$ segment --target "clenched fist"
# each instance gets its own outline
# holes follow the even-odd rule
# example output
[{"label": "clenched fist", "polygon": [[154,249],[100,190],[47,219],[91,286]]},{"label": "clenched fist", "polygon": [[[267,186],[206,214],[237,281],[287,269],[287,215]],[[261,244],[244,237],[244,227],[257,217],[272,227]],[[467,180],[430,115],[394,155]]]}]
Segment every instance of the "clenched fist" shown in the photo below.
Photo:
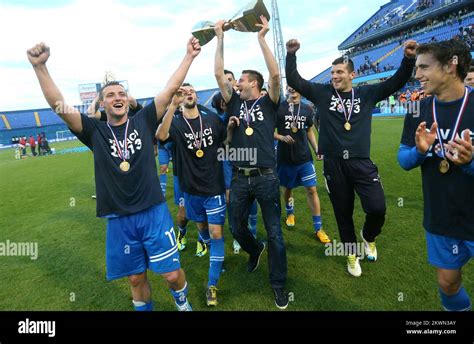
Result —
[{"label": "clenched fist", "polygon": [[32,48],[28,50],[27,51],[28,60],[32,65],[34,67],[45,64],[49,58],[50,54],[50,48],[43,42],[36,45]]},{"label": "clenched fist", "polygon": [[416,50],[418,46],[418,44],[416,41],[412,40],[407,40],[409,41],[405,42],[404,49],[404,53],[405,57],[410,58],[415,58],[416,56]]},{"label": "clenched fist", "polygon": [[286,44],[287,53],[293,54],[297,52],[300,48],[300,46],[301,46],[299,41],[295,39],[290,39]]}]

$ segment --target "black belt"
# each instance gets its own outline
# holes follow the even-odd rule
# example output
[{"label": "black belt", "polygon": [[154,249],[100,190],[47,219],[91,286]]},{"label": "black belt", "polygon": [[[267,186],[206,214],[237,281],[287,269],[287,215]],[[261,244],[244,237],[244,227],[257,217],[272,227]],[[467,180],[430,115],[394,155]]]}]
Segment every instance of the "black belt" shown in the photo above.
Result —
[{"label": "black belt", "polygon": [[240,175],[248,177],[261,176],[267,174],[273,174],[274,172],[275,171],[271,168],[233,168],[234,172]]}]

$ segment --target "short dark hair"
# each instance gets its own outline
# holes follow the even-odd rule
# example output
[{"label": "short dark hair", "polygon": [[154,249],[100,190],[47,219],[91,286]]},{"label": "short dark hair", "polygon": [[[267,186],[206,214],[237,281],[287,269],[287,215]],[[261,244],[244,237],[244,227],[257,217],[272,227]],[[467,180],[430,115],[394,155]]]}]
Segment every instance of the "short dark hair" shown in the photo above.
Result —
[{"label": "short dark hair", "polygon": [[243,69],[242,74],[248,74],[249,76],[249,80],[252,81],[257,81],[258,90],[261,91],[263,87],[264,83],[264,79],[262,74],[257,71],[253,70],[244,70]]},{"label": "short dark hair", "polygon": [[190,87],[194,89],[193,85],[189,83],[186,82],[182,84],[182,87]]},{"label": "short dark hair", "polygon": [[427,44],[421,44],[416,51],[417,55],[427,54],[429,53],[433,55],[435,59],[443,65],[447,65],[456,55],[457,59],[457,63],[456,74],[461,80],[465,80],[470,67],[472,58],[469,47],[463,42],[459,40],[452,39],[450,40]]},{"label": "short dark hair", "polygon": [[223,111],[221,104],[223,100],[222,94],[219,92],[213,96],[213,97],[211,105],[220,115],[224,112]]},{"label": "short dark hair", "polygon": [[468,74],[469,73],[470,73],[474,72],[474,61],[471,60],[471,64],[469,70]]},{"label": "short dark hair", "polygon": [[235,76],[233,72],[229,70],[225,69],[224,70],[224,74],[231,74],[234,80],[235,80]]},{"label": "short dark hair", "polygon": [[110,86],[118,86],[116,85],[123,87],[125,89],[123,85],[119,84],[121,83],[117,81],[111,81],[109,82],[108,82],[104,85],[101,88],[99,92],[99,100],[103,100],[104,99],[103,94],[104,89]]},{"label": "short dark hair", "polygon": [[348,66],[347,67],[350,74],[351,73],[355,70],[353,61],[347,56],[341,56],[332,62],[332,65],[344,64]]}]

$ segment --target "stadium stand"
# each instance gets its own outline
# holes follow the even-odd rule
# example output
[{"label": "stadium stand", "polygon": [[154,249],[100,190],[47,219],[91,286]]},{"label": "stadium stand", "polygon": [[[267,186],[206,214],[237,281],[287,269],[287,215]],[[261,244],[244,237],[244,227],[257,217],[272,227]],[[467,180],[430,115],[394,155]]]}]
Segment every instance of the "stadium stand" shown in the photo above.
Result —
[{"label": "stadium stand", "polygon": [[[440,41],[455,38],[465,41],[474,52],[474,2],[470,0],[392,0],[384,5],[352,34],[339,45],[340,55],[348,55],[353,59],[358,76],[354,79],[354,84],[376,83],[394,74],[400,63],[403,56],[403,43],[409,39],[414,39],[421,43],[425,43],[433,40]],[[48,138],[56,140],[56,133],[68,130],[59,117],[50,109],[35,109],[26,111],[0,112],[0,147],[10,144],[12,137],[35,135],[39,132],[45,132]],[[217,89],[197,91],[199,104],[209,107]],[[319,83],[329,83],[331,78],[330,67],[310,80]],[[398,98],[407,90],[414,91],[419,85],[415,82],[394,96]],[[153,98],[138,99],[141,104],[148,104]]]},{"label": "stadium stand", "polygon": [[[51,142],[57,139],[57,133],[63,132],[69,132],[59,135],[63,138],[69,138],[74,136],[68,130],[67,126],[63,122],[50,108],[46,109],[37,109],[29,110],[0,112],[0,147],[4,146],[9,147],[13,137],[28,137],[31,135],[36,136],[39,132],[44,132]],[[199,104],[210,107],[212,98],[218,89],[197,91]],[[142,104],[148,104],[154,99],[152,97],[137,100]],[[6,123],[8,123],[8,128]]]},{"label": "stadium stand", "polygon": [[[403,43],[410,38],[422,43],[433,41],[441,41],[456,38],[465,41],[474,51],[474,5],[472,1],[468,0],[449,1],[445,0],[393,0],[386,4],[342,43],[338,46],[341,54],[350,56],[354,63],[358,77],[354,80],[355,84],[362,82],[376,82],[380,79],[390,77],[398,67],[403,57]],[[311,81],[319,83],[329,83],[331,79],[330,68],[328,68],[321,73],[314,77]]]}]

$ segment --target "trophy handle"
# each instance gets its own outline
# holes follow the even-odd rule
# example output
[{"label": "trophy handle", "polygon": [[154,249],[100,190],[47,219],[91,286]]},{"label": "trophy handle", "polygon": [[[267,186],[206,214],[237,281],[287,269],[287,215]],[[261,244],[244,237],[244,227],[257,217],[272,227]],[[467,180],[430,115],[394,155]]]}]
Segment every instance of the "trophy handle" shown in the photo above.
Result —
[{"label": "trophy handle", "polygon": [[234,27],[231,21],[228,21],[224,24],[223,29],[224,31],[228,31],[234,28]]},{"label": "trophy handle", "polygon": [[198,23],[193,27],[192,31],[192,35],[199,40],[200,45],[203,46],[212,40],[215,36],[214,27],[214,23],[213,23],[209,21],[202,21]]},{"label": "trophy handle", "polygon": [[[265,16],[269,22],[270,18],[270,15],[264,4],[263,0],[252,0],[244,7],[230,20],[225,23],[223,29],[225,31],[232,29],[242,32],[257,32],[261,29],[254,24],[262,24],[260,18],[261,15]],[[199,40],[201,46],[203,46],[212,40],[215,36],[214,27],[214,23],[209,21],[202,21],[193,26],[192,35]]]}]

